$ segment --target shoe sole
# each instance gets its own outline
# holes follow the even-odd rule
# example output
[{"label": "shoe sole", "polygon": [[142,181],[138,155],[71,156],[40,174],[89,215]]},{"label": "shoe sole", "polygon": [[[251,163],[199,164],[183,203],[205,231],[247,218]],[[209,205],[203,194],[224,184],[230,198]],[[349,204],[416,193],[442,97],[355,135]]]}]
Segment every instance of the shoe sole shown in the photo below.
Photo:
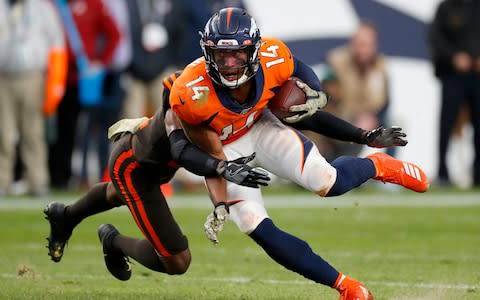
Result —
[{"label": "shoe sole", "polygon": [[50,227],[50,233],[49,237],[46,238],[49,244],[45,247],[49,250],[48,254],[51,258],[51,260],[58,263],[62,259],[65,246],[67,245],[68,239],[64,242],[63,243],[57,242],[53,242],[51,238],[54,227],[53,221],[51,215],[50,209],[50,205],[49,205],[44,209],[45,219],[49,221]]}]

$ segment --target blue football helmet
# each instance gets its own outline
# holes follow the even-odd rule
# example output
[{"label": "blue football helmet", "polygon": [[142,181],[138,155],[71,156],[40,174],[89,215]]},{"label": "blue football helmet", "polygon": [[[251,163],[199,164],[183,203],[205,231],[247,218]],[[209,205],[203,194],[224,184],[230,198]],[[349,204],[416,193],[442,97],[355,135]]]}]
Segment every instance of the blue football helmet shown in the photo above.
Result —
[{"label": "blue football helmet", "polygon": [[[255,21],[244,9],[229,7],[221,10],[214,14],[208,21],[205,27],[204,32],[200,32],[201,36],[200,44],[205,58],[207,71],[212,80],[219,85],[230,88],[235,88],[243,84],[255,75],[259,67],[258,51],[261,44],[261,39],[260,32]],[[223,68],[221,61],[215,59],[215,51],[231,52],[240,51],[246,51],[247,55],[247,59],[238,68],[241,73],[235,80],[229,80],[219,71]]]}]

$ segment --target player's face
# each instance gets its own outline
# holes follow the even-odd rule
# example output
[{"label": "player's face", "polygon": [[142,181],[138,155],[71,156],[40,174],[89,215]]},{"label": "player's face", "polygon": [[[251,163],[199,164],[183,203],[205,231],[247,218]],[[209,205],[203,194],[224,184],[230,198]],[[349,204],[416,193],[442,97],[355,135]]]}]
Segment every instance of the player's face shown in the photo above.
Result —
[{"label": "player's face", "polygon": [[221,49],[216,49],[213,53],[214,60],[218,67],[220,73],[225,79],[230,81],[234,81],[240,78],[244,73],[247,64],[248,58],[248,49],[231,50]]},{"label": "player's face", "polygon": [[361,65],[367,65],[371,63],[375,58],[377,54],[377,39],[376,32],[371,28],[367,26],[361,26],[357,31],[353,37],[351,41],[351,48],[356,62]]}]

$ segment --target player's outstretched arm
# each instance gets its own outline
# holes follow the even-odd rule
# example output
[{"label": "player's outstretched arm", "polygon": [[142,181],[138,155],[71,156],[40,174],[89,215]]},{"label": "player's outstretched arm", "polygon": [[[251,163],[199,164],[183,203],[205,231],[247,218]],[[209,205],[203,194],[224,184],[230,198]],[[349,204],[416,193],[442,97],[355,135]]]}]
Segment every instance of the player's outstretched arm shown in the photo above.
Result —
[{"label": "player's outstretched arm", "polygon": [[199,148],[195,144],[190,143],[183,131],[179,120],[175,117],[173,112],[170,109],[166,114],[165,122],[171,146],[172,157],[178,163],[191,172],[201,176],[209,176],[220,175],[225,179],[240,185],[255,188],[268,185],[270,178],[268,172],[260,168],[253,168],[247,164],[255,158],[255,153],[249,156],[239,158],[235,160],[231,161],[222,160],[212,156]]},{"label": "player's outstretched arm", "polygon": [[[224,229],[223,227],[228,218],[229,212],[227,201],[227,192],[225,179],[217,175],[218,176],[205,176],[206,185],[210,198],[214,206],[213,210],[207,217],[204,227],[205,233],[208,239],[212,241],[214,244],[218,244],[217,234]],[[226,156],[223,152],[223,147],[217,134],[211,128],[204,126],[194,126],[182,121],[182,126],[192,143],[196,144],[205,151],[218,159],[226,160]]]},{"label": "player's outstretched arm", "polygon": [[405,146],[408,142],[406,139],[406,134],[398,127],[392,127],[386,128],[380,127],[370,131],[357,127],[350,123],[326,111],[317,111],[314,115],[299,122],[290,124],[288,125],[298,130],[309,130],[326,136],[334,139],[361,144],[365,144],[371,147],[380,148],[398,146]]}]

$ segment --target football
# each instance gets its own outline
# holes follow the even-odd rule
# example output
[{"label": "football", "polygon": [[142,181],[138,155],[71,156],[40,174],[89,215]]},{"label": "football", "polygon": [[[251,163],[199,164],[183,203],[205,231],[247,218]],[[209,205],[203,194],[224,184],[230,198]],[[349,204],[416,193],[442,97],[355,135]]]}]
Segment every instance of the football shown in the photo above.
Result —
[{"label": "football", "polygon": [[289,112],[289,108],[294,105],[303,104],[306,102],[306,96],[302,89],[297,86],[296,81],[302,81],[296,77],[292,77],[279,87],[274,97],[269,100],[268,106],[274,115],[280,119],[293,115],[295,113]]}]

